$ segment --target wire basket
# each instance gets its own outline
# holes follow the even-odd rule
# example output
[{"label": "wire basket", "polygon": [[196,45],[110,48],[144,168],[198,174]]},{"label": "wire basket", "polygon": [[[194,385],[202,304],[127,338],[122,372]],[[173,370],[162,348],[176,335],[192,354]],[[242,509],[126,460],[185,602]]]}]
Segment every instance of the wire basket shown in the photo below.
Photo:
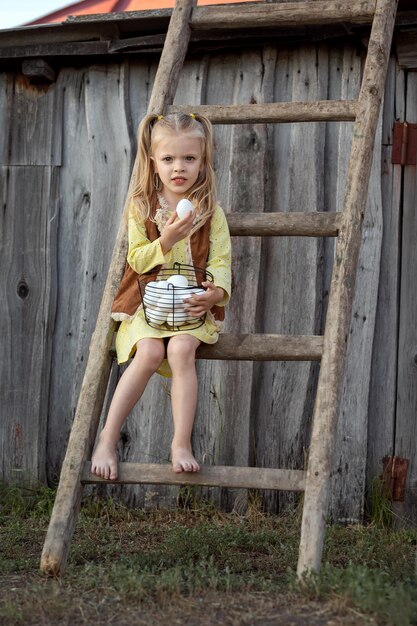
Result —
[{"label": "wire basket", "polygon": [[186,331],[196,329],[204,323],[207,314],[197,318],[192,316],[184,310],[184,301],[194,295],[202,294],[205,290],[200,284],[205,281],[213,282],[213,277],[210,272],[189,265],[174,263],[173,267],[156,270],[143,274],[138,281],[145,318],[148,325],[156,329],[175,331]]}]

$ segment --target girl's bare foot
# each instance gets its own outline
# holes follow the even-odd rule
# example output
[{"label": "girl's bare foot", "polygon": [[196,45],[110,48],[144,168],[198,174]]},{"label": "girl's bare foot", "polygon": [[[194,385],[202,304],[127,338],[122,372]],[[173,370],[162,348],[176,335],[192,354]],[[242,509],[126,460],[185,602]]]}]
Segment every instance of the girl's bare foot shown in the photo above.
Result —
[{"label": "girl's bare foot", "polygon": [[92,456],[91,469],[92,473],[102,478],[112,480],[116,480],[118,475],[117,470],[117,458],[115,446],[105,439],[100,437],[96,448]]},{"label": "girl's bare foot", "polygon": [[189,472],[198,472],[200,469],[200,467],[193,455],[191,449],[186,447],[176,446],[172,445],[172,465],[174,473]]}]

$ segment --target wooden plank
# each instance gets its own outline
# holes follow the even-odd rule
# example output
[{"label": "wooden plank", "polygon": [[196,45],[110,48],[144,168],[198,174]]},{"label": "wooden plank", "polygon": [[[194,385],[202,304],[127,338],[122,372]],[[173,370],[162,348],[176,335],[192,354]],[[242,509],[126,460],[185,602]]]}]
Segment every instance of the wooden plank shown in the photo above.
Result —
[{"label": "wooden plank", "polygon": [[[199,473],[185,473],[179,474],[172,472],[172,465],[129,463],[119,463],[119,476],[117,481],[111,481],[121,484],[142,484],[189,485],[216,486],[232,488],[267,489],[304,491],[304,484],[305,472],[301,470],[293,470],[245,467],[215,466],[202,466]],[[91,462],[85,462],[82,478],[83,484],[96,483],[103,483],[107,484],[110,482],[90,474]]]},{"label": "wooden plank", "polygon": [[398,332],[392,332],[399,326],[400,260],[400,249],[402,186],[402,166],[391,164],[393,120],[405,121],[405,72],[398,68],[395,56],[391,57],[384,97],[384,109],[382,162],[383,166],[382,187],[383,231],[378,303],[373,350],[372,371],[370,385],[367,468],[368,504],[371,505],[372,484],[378,476],[382,475],[383,468],[382,459],[386,456],[394,456],[395,424],[397,385],[397,361],[398,347]]},{"label": "wooden plank", "polygon": [[[254,464],[269,467],[300,467],[304,466],[317,369],[317,363],[285,363],[256,363],[252,406],[253,454]],[[255,330],[291,335],[320,333],[321,299],[321,251],[323,242],[316,239],[284,238],[277,241],[270,238],[262,240],[262,255],[261,270],[258,282],[259,301]],[[298,124],[269,127],[269,152],[265,164],[265,175],[268,182],[266,211],[281,212],[289,222],[293,214],[303,208],[308,214],[323,210],[323,162],[325,134],[323,125],[315,123],[307,126]],[[271,99],[282,101],[317,99],[325,97],[328,87],[328,62],[326,46],[306,45],[296,50],[269,49],[264,62],[266,70],[274,73]],[[264,493],[263,506],[269,511],[276,513],[297,504],[293,494]]]},{"label": "wooden plank", "polygon": [[356,24],[371,24],[375,9],[375,0],[352,0],[348,3],[342,3],[333,0],[325,1],[313,1],[276,3],[250,4],[240,6],[238,11],[233,5],[217,6],[202,6],[194,9],[191,22],[191,29],[196,30],[246,28],[283,26],[288,27],[311,25],[336,24],[346,22]]},{"label": "wooden plank", "polygon": [[[326,125],[326,149],[324,169],[324,203],[326,211],[339,213],[343,209],[344,195],[352,136],[353,125],[349,123],[337,123],[330,125]],[[329,51],[329,98],[335,99],[342,98],[357,98],[359,93],[357,72],[361,70],[362,59],[358,55],[356,47],[348,43],[343,46],[331,47]],[[335,241],[327,238],[324,242],[323,279],[323,321],[326,316],[334,258]]]},{"label": "wooden plank", "polygon": [[162,49],[165,39],[165,34],[158,34],[156,35],[148,35],[136,37],[129,37],[125,39],[119,39],[109,42],[108,49],[109,53],[132,52],[136,52],[140,50],[147,50],[158,47]]},{"label": "wooden plank", "polygon": [[213,124],[275,123],[334,121],[353,121],[355,118],[357,105],[356,101],[332,101],[322,100],[309,102],[285,102],[254,104],[224,105],[195,105],[172,106],[167,109],[171,112],[180,111],[199,114],[207,116]]},{"label": "wooden plank", "polygon": [[[126,93],[128,89],[124,66],[114,65],[103,70],[94,66],[87,70],[61,70],[57,87],[64,93],[63,124],[72,131],[64,136],[66,161],[60,175],[61,193],[58,268],[58,283],[67,287],[59,289],[50,391],[48,435],[48,478],[54,483],[61,468],[88,357],[88,348],[93,330],[114,240],[116,235],[130,171],[133,151],[127,125],[128,113],[125,109]],[[103,180],[113,180],[111,185],[103,185]],[[113,182],[116,169],[118,174]]]},{"label": "wooden plank", "polygon": [[[417,432],[416,417],[417,395],[416,377],[417,365],[417,333],[416,324],[417,294],[415,272],[417,261],[416,239],[417,235],[417,179],[415,166],[404,166],[403,207],[402,219],[401,276],[399,319],[397,391],[396,402],[395,445],[394,454],[409,460],[408,474],[406,484],[405,501],[396,503],[395,511],[398,518],[397,523],[408,524],[417,520]],[[407,76],[406,105],[407,117],[409,121],[417,120],[417,77],[415,73],[409,72]]]},{"label": "wooden plank", "polygon": [[[213,360],[252,361],[320,361],[323,347],[323,337],[318,335],[284,335],[263,333],[259,334],[255,333],[243,334],[221,333],[217,344],[203,344],[197,349],[196,359]],[[110,352],[114,357],[115,353],[113,349]]]},{"label": "wooden plank", "polygon": [[[331,486],[332,498],[332,515],[335,523],[362,523],[364,518],[364,509],[366,485],[367,446],[368,430],[368,409],[377,302],[380,270],[383,225],[382,220],[381,171],[381,149],[382,119],[380,119],[375,141],[373,162],[370,177],[368,197],[363,225],[363,234],[358,263],[346,360],[336,439],[337,443],[334,447],[334,468]],[[358,79],[361,74],[358,67]]]},{"label": "wooden plank", "polygon": [[235,334],[223,333],[216,344],[205,344],[200,346],[197,351],[197,358],[228,360],[271,361],[320,361],[322,352],[323,337],[311,335],[294,336],[265,333]]},{"label": "wooden plank", "polygon": [[88,73],[82,70],[76,71],[70,70],[61,70],[56,87],[64,93],[64,103],[61,114],[63,127],[72,130],[64,135],[64,145],[66,157],[60,172],[61,205],[59,219],[57,269],[57,283],[63,287],[58,290],[57,312],[55,324],[50,387],[48,430],[47,469],[48,481],[54,485],[59,475],[76,406],[87,356],[88,340],[85,336],[86,317],[83,307],[93,305],[82,287],[85,280],[85,257],[88,246],[89,229],[83,225],[88,224],[91,199],[91,182],[89,137],[86,120],[85,101],[85,90]]},{"label": "wooden plank", "polygon": [[22,75],[5,75],[5,89],[0,102],[0,112],[9,130],[3,134],[0,143],[0,165],[61,165],[62,159],[62,119],[60,118],[62,110],[62,94],[56,85],[49,86],[34,86],[30,84],[29,79]]},{"label": "wooden plank", "polygon": [[[114,333],[115,326],[110,317],[111,307],[124,269],[126,254],[126,227],[123,219],[119,228],[95,328],[91,341],[87,364],[67,451],[62,468],[60,481],[41,559],[41,572],[53,575],[59,575],[65,567],[68,551],[81,501],[81,474],[83,465],[91,451],[105,395],[111,364],[109,352]],[[157,76],[151,99],[152,105],[160,110],[169,102],[165,97],[168,92],[175,91],[180,67],[177,62],[180,55],[184,48],[184,41],[173,40],[167,35],[166,43],[170,52],[169,58],[165,56],[164,64]],[[187,11],[191,10],[192,0],[178,0],[172,19],[176,25],[178,16],[182,11],[188,23]],[[169,89],[160,81],[169,78],[172,82]],[[168,58],[176,69],[171,72],[168,66]],[[131,186],[135,179],[132,175]]]},{"label": "wooden plank", "polygon": [[104,41],[97,42],[93,41],[87,42],[78,42],[42,43],[34,45],[26,45],[3,48],[0,48],[0,58],[7,59],[25,59],[31,57],[55,57],[94,56],[108,54],[108,42]]},{"label": "wooden plank", "polygon": [[[13,97],[14,79],[13,74],[4,72],[0,72],[0,120],[3,127],[9,126],[11,122],[10,118],[10,114],[12,110],[11,103]],[[8,161],[8,154],[9,140],[8,133],[2,132],[0,135],[0,165],[7,165]]]},{"label": "wooden plank", "polygon": [[317,212],[305,213],[286,212],[261,214],[251,213],[228,213],[227,218],[231,236],[295,236],[318,237],[334,237],[338,234],[340,219],[340,215],[335,213]]},{"label": "wooden plank", "polygon": [[[347,485],[348,476],[350,472],[354,473],[355,463],[360,462],[355,450],[350,449],[350,438],[345,436],[342,429],[346,421],[351,420],[346,426],[347,432],[355,434],[355,429],[360,430],[359,414],[347,415],[342,408],[339,412],[338,432],[335,440],[332,485],[329,513],[336,520],[349,517],[345,510],[346,501],[345,490],[350,490],[352,508],[362,506],[364,495],[357,492],[357,484]],[[326,205],[331,209],[342,210],[344,198],[343,194],[345,186],[352,138],[352,124],[339,124],[332,127],[326,142],[329,151],[326,164],[326,177],[324,182],[326,190]],[[356,98],[359,94],[362,71],[362,60],[354,46],[346,45],[342,50],[338,49],[333,51],[330,61],[330,87],[329,91],[332,97]],[[324,266],[325,271],[324,282],[324,293],[326,297],[329,292],[334,260],[335,242],[331,240],[326,240]],[[346,367],[346,375],[355,374],[359,367],[355,362]],[[352,458],[348,458],[346,466],[345,454],[351,452]],[[362,416],[362,403],[358,412]]]},{"label": "wooden plank", "polygon": [[318,570],[320,565],[329,495],[329,483],[332,470],[332,454],[341,394],[348,334],[351,317],[354,283],[361,239],[362,221],[366,203],[375,131],[378,120],[380,102],[383,95],[385,78],[390,52],[397,0],[378,0],[370,39],[359,101],[358,116],[354,128],[344,207],[345,224],[341,229],[337,244],[326,325],[324,348],[315,407],[306,484],[298,568],[299,577],[307,571]]},{"label": "wooden plank", "polygon": [[59,195],[58,172],[55,167],[0,167],[0,188],[2,208],[0,215],[0,326],[1,348],[0,371],[0,399],[1,403],[0,440],[1,478],[6,482],[25,485],[45,482],[47,414],[51,360],[51,353],[56,301],[55,253],[58,222],[58,201]]},{"label": "wooden plank", "polygon": [[[109,356],[101,353],[102,346],[112,341],[114,330],[109,314],[113,297],[109,293],[109,287],[104,288],[104,297],[98,315],[99,321],[91,338],[89,354],[85,354],[86,340],[92,332],[100,294],[103,290],[103,281],[109,261],[110,246],[104,246],[100,237],[89,237],[84,242],[82,276],[78,289],[81,294],[80,317],[77,324],[73,317],[70,321],[81,342],[76,346],[79,365],[75,375],[75,382],[79,390],[84,365],[85,371],[75,415],[61,472],[61,477],[41,561],[41,568],[45,573],[60,572],[65,563],[81,496],[80,476],[82,464],[90,453],[104,400],[111,363]],[[88,190],[83,189],[81,210],[85,211],[84,218],[89,226],[85,228],[87,234],[102,224],[104,232],[114,235],[117,228],[118,215],[113,206],[121,206],[125,192],[130,166],[130,141],[124,119],[124,81],[117,66],[103,72],[93,66],[85,78],[85,89],[83,93],[85,100],[85,121],[89,148],[84,157],[91,160],[89,170],[91,174]],[[118,184],[114,184],[110,190],[102,184],[102,176],[109,167],[108,180],[116,169],[119,173]],[[115,109],[122,114],[119,119],[114,114]],[[74,100],[67,105],[76,105]],[[74,263],[71,256],[68,263]],[[74,141],[73,147],[79,152]]]},{"label": "wooden plank", "polygon": [[[200,421],[200,433],[204,435],[201,453],[212,463],[220,465],[246,466],[250,464],[252,440],[251,431],[253,418],[252,409],[254,363],[241,361],[215,363],[198,361],[198,374],[204,374],[205,381],[200,394],[198,412],[203,409]],[[226,210],[241,215],[251,211],[261,213],[267,209],[269,201],[266,178],[263,170],[269,151],[267,126],[263,125],[244,124],[237,126],[215,128],[215,170],[223,173],[218,179],[219,201]],[[265,69],[263,52],[257,48],[231,53],[218,52],[214,63],[210,62],[207,86],[207,104],[230,102],[237,105],[245,102],[263,103],[268,100],[269,76]],[[242,238],[233,241],[232,272],[234,279],[233,295],[227,310],[224,333],[252,333],[256,327],[257,310],[259,301],[258,284],[262,267],[261,263],[262,251],[259,240],[255,238]],[[227,510],[244,510],[247,505],[247,492],[229,491],[221,492],[220,506]],[[214,427],[210,434],[204,432],[206,428],[204,421]],[[230,389],[239,389],[239,394],[232,394]],[[194,440],[198,442],[199,432],[196,431]],[[218,151],[222,142],[222,152]]]}]

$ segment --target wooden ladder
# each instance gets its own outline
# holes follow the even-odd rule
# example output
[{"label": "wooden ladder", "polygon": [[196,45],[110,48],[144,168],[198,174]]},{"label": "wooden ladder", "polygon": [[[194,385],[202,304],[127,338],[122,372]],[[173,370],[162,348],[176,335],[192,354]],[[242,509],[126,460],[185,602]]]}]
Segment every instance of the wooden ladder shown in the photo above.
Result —
[{"label": "wooden ladder", "polygon": [[[227,216],[231,234],[235,236],[300,236],[337,237],[327,316],[324,336],[240,335],[221,335],[217,344],[200,346],[197,358],[247,360],[322,360],[314,410],[307,471],[259,468],[204,466],[198,474],[175,474],[168,465],[120,463],[118,483],[222,486],[226,487],[305,491],[297,575],[320,568],[329,490],[336,425],[340,400],[357,265],[375,135],[389,56],[398,0],[307,1],[240,5],[238,11],[231,5],[195,7],[196,0],[177,0],[170,22],[148,108],[148,113],[193,112],[207,115],[213,123],[270,123],[320,121],[354,121],[353,135],[343,211],[338,213],[302,213],[232,214]],[[293,102],[226,106],[172,106],[174,97],[192,30],[229,29],[343,22],[373,23],[358,101]],[[123,220],[119,229],[95,329],[90,344],[89,356],[55,501],[41,559],[41,571],[51,575],[60,575],[64,570],[81,500],[83,484],[103,481],[91,475],[89,459],[95,439],[111,367],[111,347],[116,325],[110,319],[111,306],[123,272],[127,249],[126,229]]]}]

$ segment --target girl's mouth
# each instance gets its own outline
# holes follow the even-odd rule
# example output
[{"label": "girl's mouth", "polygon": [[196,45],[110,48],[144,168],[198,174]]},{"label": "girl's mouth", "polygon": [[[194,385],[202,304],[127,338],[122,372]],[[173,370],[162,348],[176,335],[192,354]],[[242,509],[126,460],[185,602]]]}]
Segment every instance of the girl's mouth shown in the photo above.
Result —
[{"label": "girl's mouth", "polygon": [[177,185],[181,185],[185,183],[186,181],[186,179],[182,177],[176,177],[172,179],[172,182]]}]

